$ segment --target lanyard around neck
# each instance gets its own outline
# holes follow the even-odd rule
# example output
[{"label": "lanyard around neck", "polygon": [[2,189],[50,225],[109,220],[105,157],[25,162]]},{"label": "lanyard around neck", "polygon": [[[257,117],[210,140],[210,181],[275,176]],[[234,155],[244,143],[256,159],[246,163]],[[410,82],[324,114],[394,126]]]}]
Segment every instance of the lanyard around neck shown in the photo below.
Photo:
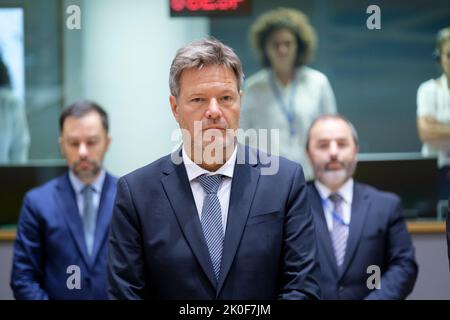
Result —
[{"label": "lanyard around neck", "polygon": [[332,214],[333,219],[334,219],[342,225],[349,227],[349,223],[346,223],[336,212],[333,205],[330,200],[321,198],[322,206],[326,208],[327,208],[331,206],[332,208],[331,212]]},{"label": "lanyard around neck", "polygon": [[295,113],[294,109],[295,105],[295,99],[297,87],[297,78],[295,74],[290,86],[290,91],[289,98],[286,104],[279,89],[275,81],[275,76],[272,70],[270,73],[270,81],[271,87],[276,99],[277,103],[287,120],[289,125],[290,133],[291,137],[293,137],[297,134],[297,130],[295,124]]}]

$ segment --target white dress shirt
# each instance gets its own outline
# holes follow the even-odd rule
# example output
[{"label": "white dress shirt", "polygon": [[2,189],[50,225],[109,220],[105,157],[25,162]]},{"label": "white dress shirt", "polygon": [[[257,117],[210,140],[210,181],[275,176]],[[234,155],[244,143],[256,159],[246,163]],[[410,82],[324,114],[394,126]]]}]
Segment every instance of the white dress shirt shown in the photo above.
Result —
[{"label": "white dress shirt", "polygon": [[[431,117],[442,123],[449,125],[450,123],[450,91],[445,73],[440,78],[436,79],[431,79],[421,84],[417,93],[417,117]],[[442,167],[450,164],[450,140],[446,146],[441,148],[437,148],[425,143],[422,148],[422,154],[425,156],[437,156],[438,160],[438,167]]]},{"label": "white dress shirt", "polygon": [[[78,177],[76,177],[72,170],[69,170],[69,179],[75,192],[76,196],[77,205],[80,216],[83,218],[84,206],[82,191],[85,185]],[[104,169],[102,169],[99,175],[95,181],[91,185],[94,191],[93,196],[93,202],[97,218],[101,195],[106,173]],[[95,243],[94,242],[95,234],[90,234],[86,236],[88,244],[86,244],[92,248],[91,244]]]},{"label": "white dress shirt", "polygon": [[224,177],[217,193],[221,207],[222,221],[222,225],[225,234],[228,213],[231,190],[231,186],[237,154],[237,147],[235,147],[234,152],[224,165],[214,172],[207,171],[196,164],[188,157],[183,145],[182,158],[187,173],[199,217],[200,220],[203,206],[204,199],[206,195],[203,188],[200,183],[196,178],[204,174],[209,175],[223,175]]},{"label": "white dress shirt", "polygon": [[[348,179],[337,192],[343,199],[342,204],[342,210],[343,220],[346,225],[350,225],[351,215],[351,210],[353,194],[353,190],[354,182],[353,178]],[[317,180],[314,181],[317,190],[322,200],[322,204],[328,229],[331,233],[333,226],[333,213],[334,205],[329,197],[332,192],[329,188]]]}]

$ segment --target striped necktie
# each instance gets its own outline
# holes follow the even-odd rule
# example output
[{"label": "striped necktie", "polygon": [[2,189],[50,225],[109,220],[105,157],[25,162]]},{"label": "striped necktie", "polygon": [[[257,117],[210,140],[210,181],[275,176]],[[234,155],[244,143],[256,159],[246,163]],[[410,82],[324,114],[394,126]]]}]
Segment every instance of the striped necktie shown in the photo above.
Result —
[{"label": "striped necktie", "polygon": [[87,248],[89,255],[91,255],[93,247],[95,230],[96,222],[96,209],[94,205],[94,199],[93,199],[95,191],[91,185],[86,185],[81,191],[83,198],[83,206],[84,204],[82,218],[85,240]]},{"label": "striped necktie", "polygon": [[343,199],[340,195],[336,193],[332,193],[329,198],[332,202],[334,206],[333,211],[333,225],[331,235],[336,261],[339,268],[342,266],[344,260],[346,248],[349,229],[348,225],[344,223],[343,218],[342,205]]},{"label": "striped necktie", "polygon": [[222,181],[222,175],[203,175],[197,178],[206,194],[204,199],[201,217],[201,223],[204,236],[206,241],[213,267],[217,281],[219,278],[224,236],[223,230],[221,209],[219,199],[217,195],[217,192]]}]

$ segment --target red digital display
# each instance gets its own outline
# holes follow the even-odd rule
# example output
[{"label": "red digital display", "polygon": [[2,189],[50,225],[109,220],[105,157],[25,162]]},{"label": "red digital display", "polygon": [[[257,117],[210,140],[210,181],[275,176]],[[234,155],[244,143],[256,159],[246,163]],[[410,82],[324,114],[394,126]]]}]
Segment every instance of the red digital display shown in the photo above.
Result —
[{"label": "red digital display", "polygon": [[250,0],[169,0],[171,16],[203,16],[214,15],[221,14],[219,15],[228,14],[250,14]]}]

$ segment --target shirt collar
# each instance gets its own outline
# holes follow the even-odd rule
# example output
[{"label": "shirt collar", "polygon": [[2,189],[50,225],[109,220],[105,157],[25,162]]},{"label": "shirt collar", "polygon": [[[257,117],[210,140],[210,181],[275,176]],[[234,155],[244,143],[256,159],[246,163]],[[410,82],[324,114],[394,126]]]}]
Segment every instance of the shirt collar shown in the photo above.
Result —
[{"label": "shirt collar", "polygon": [[187,172],[188,178],[190,182],[202,175],[205,174],[209,175],[214,174],[214,175],[219,174],[231,178],[233,177],[235,164],[237,155],[237,144],[232,154],[225,164],[216,171],[215,172],[211,172],[202,168],[191,160],[185,151],[184,144],[182,148],[182,156],[183,162]]},{"label": "shirt collar", "polygon": [[[343,199],[347,204],[352,204],[353,190],[354,181],[352,177],[345,182],[337,192]],[[329,188],[319,181],[315,179],[314,183],[318,191],[321,198],[325,200],[329,197],[332,192]]]},{"label": "shirt collar", "polygon": [[[84,183],[74,174],[72,170],[69,170],[69,179],[76,193],[80,193],[83,188],[85,187],[85,183]],[[94,181],[91,185],[96,192],[100,194],[101,193],[106,174],[105,170],[102,168],[99,175]]]}]

